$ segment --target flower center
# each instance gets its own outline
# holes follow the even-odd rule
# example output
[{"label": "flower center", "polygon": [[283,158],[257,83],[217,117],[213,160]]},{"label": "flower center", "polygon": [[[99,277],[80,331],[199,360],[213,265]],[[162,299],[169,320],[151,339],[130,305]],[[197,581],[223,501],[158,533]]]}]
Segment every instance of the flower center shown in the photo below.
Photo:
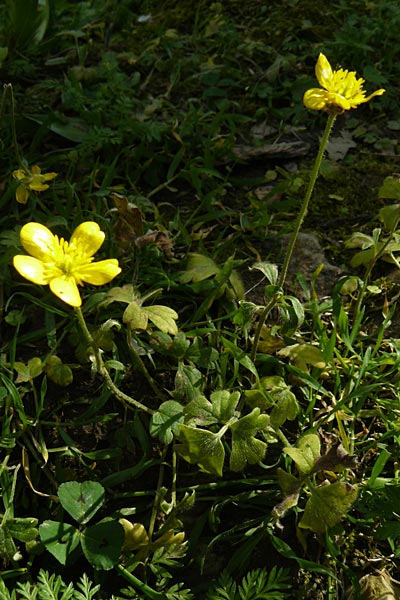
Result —
[{"label": "flower center", "polygon": [[79,275],[79,270],[82,266],[86,266],[92,262],[93,257],[89,256],[85,252],[74,246],[70,246],[68,242],[61,238],[54,236],[53,260],[45,263],[45,270],[46,274],[50,279],[62,276],[73,277],[78,285],[82,283],[81,278]]}]

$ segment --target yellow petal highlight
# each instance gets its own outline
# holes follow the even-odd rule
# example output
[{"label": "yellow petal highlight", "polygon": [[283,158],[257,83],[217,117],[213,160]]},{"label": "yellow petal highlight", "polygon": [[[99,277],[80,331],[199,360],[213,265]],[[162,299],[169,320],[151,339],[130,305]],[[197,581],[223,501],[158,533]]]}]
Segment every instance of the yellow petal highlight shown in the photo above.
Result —
[{"label": "yellow petal highlight", "polygon": [[332,77],[332,69],[330,64],[325,55],[324,56],[321,52],[317,61],[315,71],[318,82],[323,88],[327,89],[327,86]]},{"label": "yellow petal highlight", "polygon": [[70,246],[75,248],[79,248],[80,252],[89,257],[93,256],[101,246],[105,238],[104,232],[100,230],[100,228],[98,224],[94,222],[84,222],[75,229],[71,237]]},{"label": "yellow petal highlight", "polygon": [[32,256],[40,260],[50,262],[54,260],[56,238],[48,228],[38,223],[31,222],[23,226],[20,233],[21,242],[25,250]]},{"label": "yellow petal highlight", "polygon": [[110,282],[113,278],[119,274],[121,270],[116,259],[107,259],[105,260],[93,263],[80,268],[79,273],[80,278],[85,282],[94,285],[103,285]]},{"label": "yellow petal highlight", "polygon": [[51,290],[55,295],[68,304],[74,307],[78,307],[81,306],[82,302],[78,288],[74,276],[63,275],[63,276],[58,277],[51,280],[49,285]]},{"label": "yellow petal highlight", "polygon": [[13,259],[14,266],[19,273],[26,279],[32,282],[40,285],[44,285],[49,283],[48,277],[46,276],[45,271],[44,264],[39,260],[35,258],[30,256],[20,255],[16,255]]},{"label": "yellow petal highlight", "polygon": [[306,91],[303,98],[303,102],[306,107],[315,110],[322,110],[332,114],[338,114],[350,109],[356,108],[361,104],[369,101],[375,96],[382,95],[386,90],[380,89],[367,96],[362,86],[365,82],[363,78],[357,78],[355,72],[342,69],[334,71],[326,57],[321,53],[318,58],[315,70],[317,79],[322,88],[312,88]]}]

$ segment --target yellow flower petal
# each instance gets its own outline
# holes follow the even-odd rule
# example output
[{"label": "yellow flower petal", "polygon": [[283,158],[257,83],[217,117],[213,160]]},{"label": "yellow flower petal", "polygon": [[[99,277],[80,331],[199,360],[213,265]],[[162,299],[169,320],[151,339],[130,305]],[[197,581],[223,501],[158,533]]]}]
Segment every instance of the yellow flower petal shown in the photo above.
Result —
[{"label": "yellow flower petal", "polygon": [[313,88],[305,92],[303,100],[306,107],[316,110],[322,110],[332,114],[337,114],[356,107],[363,103],[367,102],[375,96],[383,94],[386,90],[382,89],[378,90],[367,97],[363,88],[365,82],[363,78],[357,78],[356,72],[340,69],[333,71],[330,64],[325,55],[321,53],[318,58],[315,70],[317,79],[322,88]]},{"label": "yellow flower petal", "polygon": [[29,182],[29,177],[27,177],[27,173],[23,170],[21,169],[17,169],[19,170],[14,170],[12,174],[14,178],[20,181],[28,180]]},{"label": "yellow flower petal", "polygon": [[14,266],[19,273],[25,278],[34,283],[41,285],[45,285],[49,283],[49,277],[45,275],[45,270],[44,263],[34,257],[22,255],[16,255],[13,259]]},{"label": "yellow flower petal", "polygon": [[19,204],[23,204],[24,206],[27,202],[29,197],[29,192],[26,188],[24,184],[21,184],[17,187],[16,192],[16,199]]},{"label": "yellow flower petal", "polygon": [[324,54],[320,53],[317,62],[315,69],[316,77],[319,83],[323,88],[328,89],[329,82],[332,77],[333,72],[331,66],[329,62]]},{"label": "yellow flower petal", "polygon": [[385,93],[387,91],[384,89],[379,89],[371,94],[362,101],[367,102],[371,99],[376,96],[379,96]]},{"label": "yellow flower petal", "polygon": [[58,173],[54,172],[50,172],[42,175],[42,176],[45,181],[49,181],[57,177]]},{"label": "yellow flower petal", "polygon": [[304,93],[303,102],[306,107],[315,110],[323,110],[328,100],[329,95],[327,91],[319,88],[311,88]]},{"label": "yellow flower petal", "polygon": [[38,223],[32,222],[23,226],[20,233],[21,242],[25,250],[32,256],[40,260],[48,262],[54,262],[56,250],[58,246],[57,239],[48,228]]},{"label": "yellow flower petal", "polygon": [[74,307],[78,307],[81,306],[82,302],[78,288],[75,280],[73,276],[63,275],[51,280],[49,284],[52,292],[63,301],[68,304]]},{"label": "yellow flower petal", "polygon": [[34,175],[40,175],[41,171],[41,168],[37,165],[35,165],[31,167],[31,173]]},{"label": "yellow flower petal", "polygon": [[49,187],[49,185],[42,182],[42,176],[39,180],[37,177],[33,177],[32,181],[29,184],[29,188],[34,191],[38,191],[39,192],[47,190]]},{"label": "yellow flower petal", "polygon": [[90,257],[94,255],[101,246],[104,240],[105,236],[104,232],[100,230],[99,225],[95,222],[88,221],[80,224],[74,231],[71,237],[69,245],[71,249],[79,249],[80,254]]},{"label": "yellow flower petal", "polygon": [[102,261],[92,263],[79,268],[76,274],[84,282],[94,285],[103,285],[109,282],[121,272],[117,259],[107,259]]}]

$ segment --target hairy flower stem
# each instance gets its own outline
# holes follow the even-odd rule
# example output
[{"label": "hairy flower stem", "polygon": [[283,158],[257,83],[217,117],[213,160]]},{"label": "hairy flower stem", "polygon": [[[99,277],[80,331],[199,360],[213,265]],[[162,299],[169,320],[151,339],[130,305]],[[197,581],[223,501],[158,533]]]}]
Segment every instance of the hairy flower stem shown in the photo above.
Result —
[{"label": "hairy flower stem", "polygon": [[126,403],[149,414],[153,414],[154,411],[135,399],[121,391],[116,385],[112,379],[105,365],[100,351],[87,327],[82,311],[80,307],[75,307],[75,311],[80,326],[85,338],[93,353],[95,358],[96,370],[104,380],[108,388],[114,395],[118,399],[123,403]]},{"label": "hairy flower stem", "polygon": [[272,308],[278,303],[279,299],[282,295],[282,289],[286,278],[289,265],[299,233],[307,213],[309,204],[319,172],[322,160],[330,134],[336,118],[336,114],[329,114],[324,132],[322,137],[317,155],[311,173],[309,182],[305,196],[296,220],[295,225],[284,260],[276,287],[276,291],[264,309],[260,317],[255,334],[251,355],[251,359],[254,361],[256,356],[258,344],[260,339],[262,328]]}]

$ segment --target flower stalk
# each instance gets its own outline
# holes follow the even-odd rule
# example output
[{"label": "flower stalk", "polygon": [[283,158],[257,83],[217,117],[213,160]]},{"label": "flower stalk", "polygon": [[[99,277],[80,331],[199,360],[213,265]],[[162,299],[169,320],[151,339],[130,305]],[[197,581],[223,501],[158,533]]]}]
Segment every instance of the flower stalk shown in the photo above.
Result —
[{"label": "flower stalk", "polygon": [[313,192],[329,137],[336,118],[336,114],[329,114],[324,132],[322,137],[317,155],[312,169],[308,186],[299,212],[296,220],[295,225],[279,276],[276,292],[273,295],[261,314],[255,333],[251,356],[251,358],[254,362],[263,326],[270,312],[278,302],[282,294],[282,290],[287,274],[288,269],[297,239],[308,210],[309,203]]},{"label": "flower stalk", "polygon": [[315,72],[320,88],[312,88],[306,91],[303,98],[304,105],[310,109],[323,111],[328,113],[328,118],[318,151],[311,173],[306,193],[298,215],[277,283],[275,292],[261,314],[255,333],[251,356],[251,361],[255,360],[262,329],[270,312],[277,303],[283,294],[283,286],[286,278],[289,265],[299,233],[308,210],[309,203],[313,192],[329,137],[337,115],[367,102],[376,96],[382,95],[386,90],[380,89],[367,96],[363,86],[365,82],[363,78],[357,78],[356,72],[340,69],[334,71],[324,54],[320,53],[316,65]]},{"label": "flower stalk", "polygon": [[75,307],[75,313],[81,329],[88,344],[93,353],[95,361],[96,369],[99,374],[104,380],[108,388],[119,401],[126,403],[149,414],[153,414],[154,411],[135,399],[121,391],[116,385],[112,379],[108,370],[104,363],[100,349],[96,344],[86,324],[82,311],[80,307]]}]

